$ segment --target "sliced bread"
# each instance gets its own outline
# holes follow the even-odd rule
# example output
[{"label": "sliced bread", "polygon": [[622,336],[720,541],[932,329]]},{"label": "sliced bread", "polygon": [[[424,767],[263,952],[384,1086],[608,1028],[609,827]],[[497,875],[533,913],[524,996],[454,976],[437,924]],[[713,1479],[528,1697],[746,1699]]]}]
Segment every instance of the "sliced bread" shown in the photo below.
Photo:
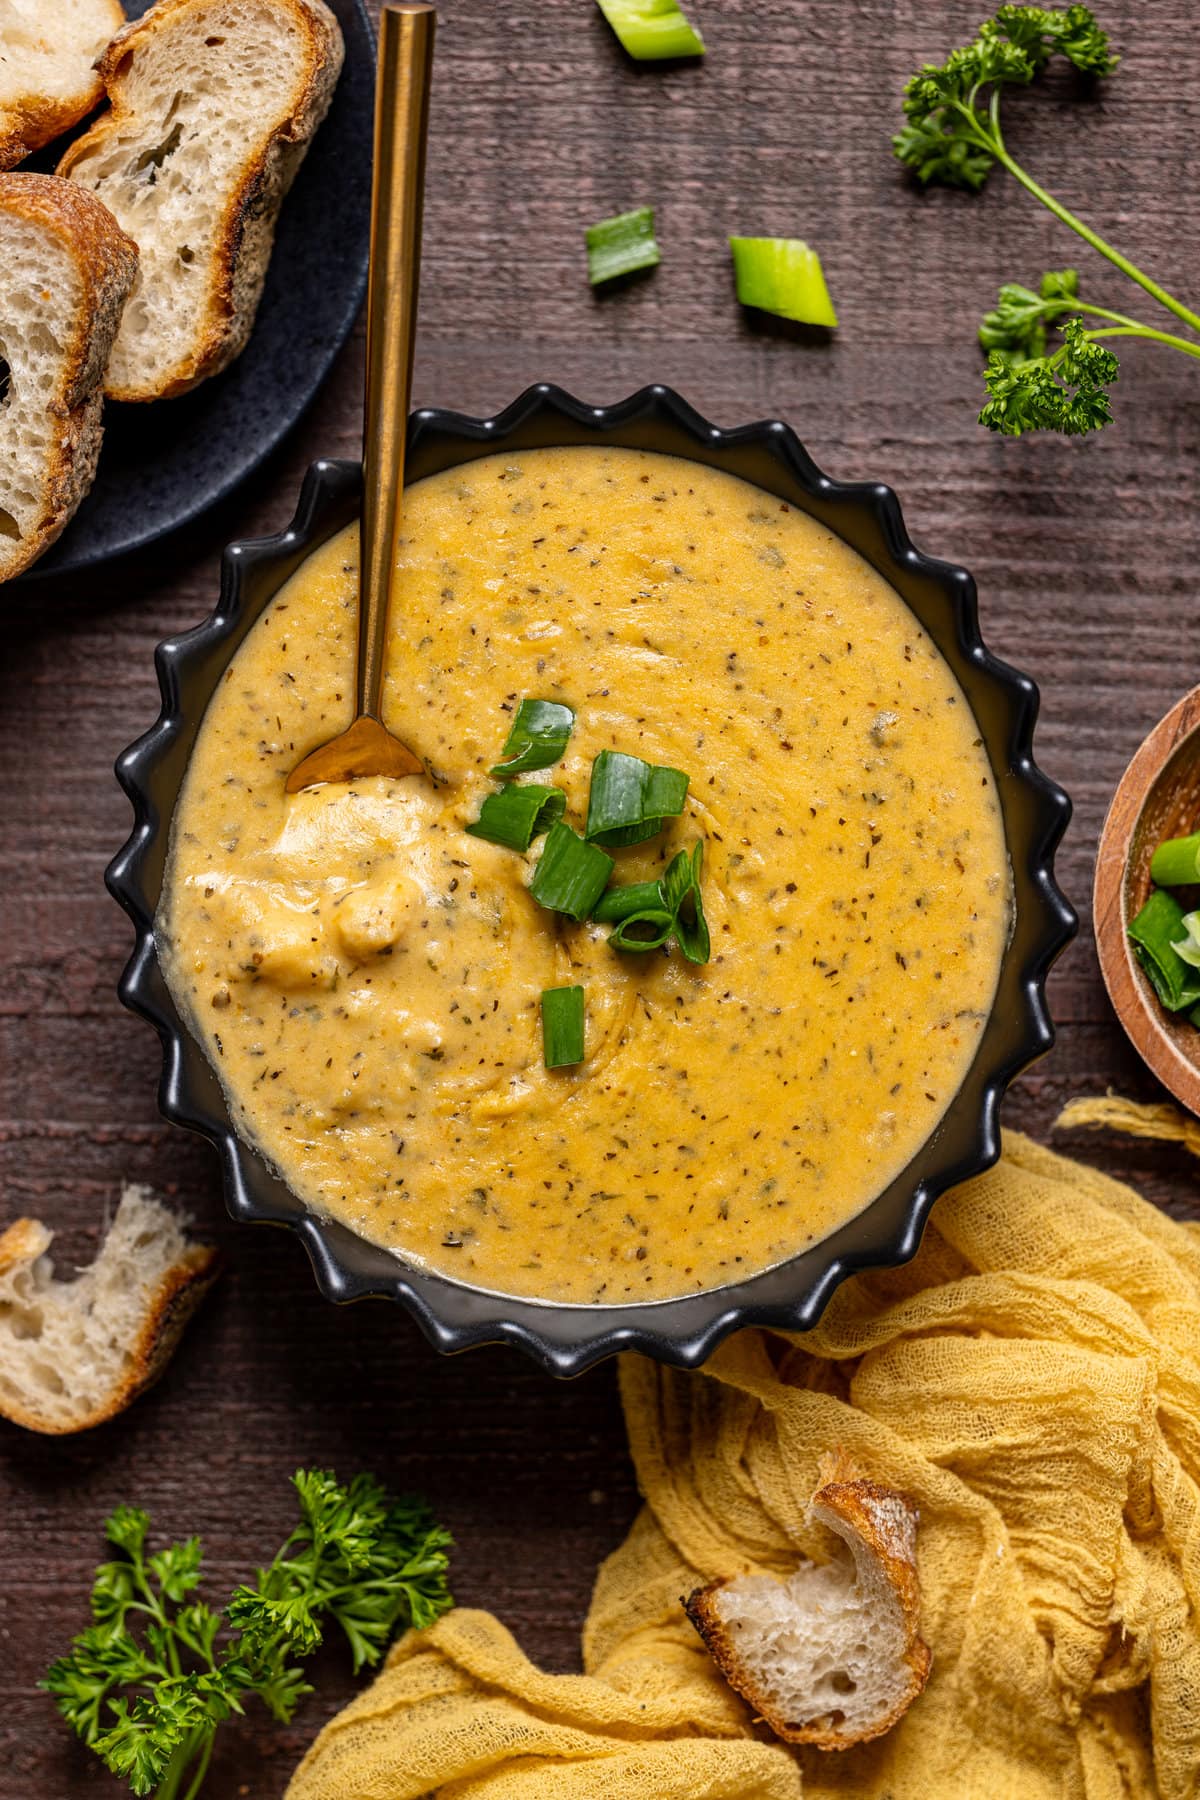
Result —
[{"label": "sliced bread", "polygon": [[94,65],[110,39],[126,20],[120,0],[0,0],[0,170],[7,170],[87,116],[103,97],[103,85]]},{"label": "sliced bread", "polygon": [[58,171],[100,197],[139,246],[141,268],[108,366],[107,393],[126,402],[178,396],[231,362],[246,344],[261,297],[281,202],[328,107],[344,56],[340,27],[322,0],[160,0],[146,15],[118,32],[99,64],[112,107],[65,154]]},{"label": "sliced bread", "polygon": [[67,1434],[95,1426],[122,1411],[162,1374],[187,1323],[217,1273],[217,1251],[189,1241],[177,1217],[143,1187],[127,1186],[97,1260],[72,1281],[57,1280],[49,1253],[53,1235],[43,1223],[24,1217],[0,1236],[0,1414],[29,1429],[48,1434]]},{"label": "sliced bread", "polygon": [[905,1495],[862,1478],[840,1457],[822,1459],[822,1483],[810,1502],[809,1517],[827,1526],[846,1548],[826,1564],[804,1563],[790,1576],[748,1575],[697,1590],[683,1604],[724,1676],[781,1739],[838,1751],[882,1735],[896,1723],[927,1683],[931,1654],[919,1635],[920,1607],[916,1559],[917,1513]]},{"label": "sliced bread", "polygon": [[100,446],[103,374],[137,265],[136,249],[101,202],[85,191],[55,177],[17,172],[0,174],[0,582],[9,579],[33,562],[58,536],[91,486]]}]

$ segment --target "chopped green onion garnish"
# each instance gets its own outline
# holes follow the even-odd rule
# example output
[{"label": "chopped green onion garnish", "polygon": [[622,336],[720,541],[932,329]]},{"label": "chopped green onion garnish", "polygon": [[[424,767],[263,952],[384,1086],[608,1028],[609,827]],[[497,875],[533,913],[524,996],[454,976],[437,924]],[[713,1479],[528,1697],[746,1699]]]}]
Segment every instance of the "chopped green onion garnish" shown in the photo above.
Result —
[{"label": "chopped green onion garnish", "polygon": [[545,1067],[550,1069],[575,1065],[584,1060],[585,1019],[584,990],[581,985],[544,990],[541,996],[541,1010]]},{"label": "chopped green onion garnish", "polygon": [[1187,937],[1182,908],[1172,895],[1161,889],[1155,889],[1127,930],[1135,953],[1163,1006],[1170,1011],[1179,1011],[1194,1006],[1200,999],[1200,970],[1192,968],[1177,953],[1173,942]]},{"label": "chopped green onion garnish", "polygon": [[1172,887],[1200,883],[1200,833],[1166,841],[1155,851],[1150,868],[1151,880],[1161,887]]},{"label": "chopped green onion garnish", "polygon": [[1182,925],[1186,934],[1181,940],[1172,942],[1172,948],[1181,959],[1193,969],[1200,969],[1200,911],[1193,911],[1183,916]]},{"label": "chopped green onion garnish", "polygon": [[560,821],[551,826],[530,886],[534,899],[545,908],[561,912],[579,922],[588,918],[610,879],[614,866],[613,859],[595,845],[587,843],[569,826]]},{"label": "chopped green onion garnish", "polygon": [[666,944],[676,924],[672,913],[660,906],[635,913],[623,919],[609,936],[608,944],[616,949],[641,953],[657,949]]},{"label": "chopped green onion garnish", "polygon": [[681,851],[672,859],[660,880],[610,888],[603,894],[592,914],[594,922],[614,922],[617,928],[611,933],[608,941],[614,949],[639,952],[660,948],[673,933],[685,958],[697,964],[709,961],[711,949],[701,890],[703,843],[698,841],[691,852]]},{"label": "chopped green onion garnish", "polygon": [[[695,878],[692,854],[685,850],[677,853],[668,866],[660,883],[663,903],[674,915],[693,886]],[[697,845],[695,850],[700,850],[701,846]]]},{"label": "chopped green onion garnish", "polygon": [[575,716],[571,708],[563,704],[540,699],[522,699],[502,752],[502,760],[491,768],[491,774],[501,779],[507,779],[517,774],[546,768],[560,759],[564,752],[573,727]]},{"label": "chopped green onion garnish", "polygon": [[685,958],[695,964],[708,963],[711,953],[710,936],[704,912],[701,885],[703,841],[696,844],[690,858],[686,852],[681,852],[674,858],[663,879],[664,898],[672,908],[675,938]]},{"label": "chopped green onion garnish", "polygon": [[644,911],[661,909],[665,905],[660,882],[654,881],[609,888],[601,897],[593,911],[592,917],[595,921],[616,923]]},{"label": "chopped green onion garnish", "polygon": [[834,328],[838,323],[818,254],[801,240],[731,237],[729,241],[732,250],[738,302],[805,324]]},{"label": "chopped green onion garnish", "polygon": [[666,818],[682,813],[688,789],[688,775],[672,768],[647,764],[642,759],[606,749],[593,762],[585,834],[588,840],[611,846],[636,844],[657,834]]},{"label": "chopped green onion garnish", "polygon": [[703,55],[705,48],[702,38],[681,11],[675,0],[598,0],[601,10],[628,53],[637,60],[655,60]]},{"label": "chopped green onion garnish", "polygon": [[478,819],[466,827],[468,834],[516,851],[527,851],[533,838],[563,816],[567,799],[562,790],[554,787],[515,783],[485,797]]},{"label": "chopped green onion garnish", "polygon": [[661,254],[654,233],[654,213],[651,207],[641,207],[596,223],[586,229],[586,237],[589,283],[594,286],[660,264]]}]

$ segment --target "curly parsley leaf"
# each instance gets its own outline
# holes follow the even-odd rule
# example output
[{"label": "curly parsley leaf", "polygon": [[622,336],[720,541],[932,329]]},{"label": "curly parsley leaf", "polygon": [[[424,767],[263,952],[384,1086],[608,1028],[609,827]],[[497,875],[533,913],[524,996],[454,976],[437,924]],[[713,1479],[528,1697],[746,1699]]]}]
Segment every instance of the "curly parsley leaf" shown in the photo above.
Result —
[{"label": "curly parsley leaf", "polygon": [[1037,293],[1021,284],[1005,284],[999,291],[996,307],[983,318],[979,333],[980,344],[987,351],[1001,353],[1009,362],[1020,362],[1043,356],[1046,349],[1046,326],[1062,313],[1078,308],[1078,274],[1073,270],[1046,272]]},{"label": "curly parsley leaf", "polygon": [[1016,360],[1001,350],[992,350],[985,373],[985,384],[989,397],[980,414],[980,422],[1003,435],[1015,436],[1032,429],[1054,430],[1068,435],[1082,435],[1107,425],[1113,419],[1108,390],[1118,379],[1119,363],[1113,354],[1089,338],[1082,318],[1069,319],[1063,327],[1064,344],[1056,353]]},{"label": "curly parsley leaf", "polygon": [[357,1670],[377,1663],[398,1628],[429,1625],[452,1605],[447,1583],[449,1536],[420,1501],[393,1501],[376,1481],[361,1475],[344,1486],[326,1471],[299,1471],[294,1479],[301,1519],[270,1565],[236,1590],[223,1615],[192,1596],[202,1577],[201,1543],[195,1537],[147,1555],[149,1516],[135,1508],[120,1507],[106,1524],[106,1536],[120,1555],[97,1568],[91,1599],[93,1622],[50,1669],[43,1683],[71,1727],[137,1795],[157,1795],[163,1800],[199,1793],[216,1731],[251,1695],[259,1698],[278,1721],[287,1722],[310,1689],[299,1662],[319,1646],[327,1620],[341,1626]]},{"label": "curly parsley leaf", "polygon": [[1028,86],[1056,53],[1092,78],[1113,73],[1119,60],[1110,50],[1107,36],[1083,4],[1061,9],[1006,5],[982,25],[974,42],[953,50],[942,65],[925,64],[907,83],[903,105],[906,123],[893,140],[895,156],[913,170],[923,184],[938,182],[978,191],[984,184],[997,160],[1007,160],[992,99],[1003,86]]}]

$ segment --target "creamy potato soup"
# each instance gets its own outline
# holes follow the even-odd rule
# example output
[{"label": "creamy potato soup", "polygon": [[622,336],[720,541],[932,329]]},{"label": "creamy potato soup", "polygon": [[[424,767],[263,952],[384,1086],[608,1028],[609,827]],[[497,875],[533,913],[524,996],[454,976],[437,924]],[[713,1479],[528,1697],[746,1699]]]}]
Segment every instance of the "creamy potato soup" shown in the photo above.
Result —
[{"label": "creamy potato soup", "polygon": [[[356,532],[349,528],[310,557],[251,630],[209,705],[180,799],[159,926],[167,979],[222,1079],[236,1125],[306,1203],[409,1261],[491,1290],[586,1304],[658,1299],[727,1284],[790,1257],[862,1209],[905,1165],[939,1122],[971,1063],[994,996],[1011,903],[1005,841],[990,768],[966,699],[939,653],[894,590],[836,536],[778,499],[700,464],[619,449],[575,448],[487,458],[412,487],[386,694],[388,723],[427,759],[431,777],[284,792],[297,759],[350,722],[356,620]],[[563,759],[529,779],[564,791],[567,823],[583,831],[592,761],[608,748],[689,774],[685,811],[648,843],[613,851],[616,883],[654,880],[677,850],[701,841],[710,961],[689,963],[672,944],[645,954],[614,951],[608,924],[577,923],[536,903],[528,888],[546,837],[524,854],[469,836],[521,699],[565,701],[577,716]],[[586,1056],[576,1067],[545,1068],[539,1000],[545,988],[584,987]]]}]

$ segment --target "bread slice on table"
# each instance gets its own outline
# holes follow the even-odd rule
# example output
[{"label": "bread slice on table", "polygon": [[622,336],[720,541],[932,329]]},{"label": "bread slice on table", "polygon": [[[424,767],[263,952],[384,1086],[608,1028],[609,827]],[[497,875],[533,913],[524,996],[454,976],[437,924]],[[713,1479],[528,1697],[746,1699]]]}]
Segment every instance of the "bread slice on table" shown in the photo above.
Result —
[{"label": "bread slice on table", "polygon": [[87,116],[103,97],[103,86],[94,65],[112,36],[126,22],[120,0],[0,0],[0,170],[9,169]]},{"label": "bread slice on table", "polygon": [[926,1685],[932,1655],[919,1635],[920,1607],[916,1560],[917,1512],[908,1499],[897,1491],[860,1478],[841,1454],[821,1459],[821,1485],[810,1503],[809,1517],[827,1526],[845,1546],[832,1563],[804,1563],[790,1576],[750,1575],[697,1590],[683,1604],[727,1681],[781,1739],[838,1751],[882,1735],[895,1724]]},{"label": "bread slice on table", "polygon": [[57,538],[92,484],[101,440],[102,383],[108,358],[137,266],[136,249],[104,206],[88,193],[55,177],[14,171],[0,175],[0,582],[25,569]]},{"label": "bread slice on table", "polygon": [[343,59],[341,28],[322,0],[162,0],[116,35],[99,64],[112,107],[65,154],[58,172],[100,197],[139,246],[140,270],[109,365],[107,393],[122,401],[147,401],[181,394],[228,365],[246,345],[261,297],[282,200],[329,105]]},{"label": "bread slice on table", "polygon": [[97,1425],[121,1412],[162,1374],[190,1318],[217,1274],[217,1251],[189,1240],[178,1218],[144,1187],[127,1186],[97,1260],[72,1281],[57,1280],[49,1253],[53,1235],[39,1220],[19,1219],[0,1238],[0,1413],[19,1425],[46,1434],[69,1434]]}]

